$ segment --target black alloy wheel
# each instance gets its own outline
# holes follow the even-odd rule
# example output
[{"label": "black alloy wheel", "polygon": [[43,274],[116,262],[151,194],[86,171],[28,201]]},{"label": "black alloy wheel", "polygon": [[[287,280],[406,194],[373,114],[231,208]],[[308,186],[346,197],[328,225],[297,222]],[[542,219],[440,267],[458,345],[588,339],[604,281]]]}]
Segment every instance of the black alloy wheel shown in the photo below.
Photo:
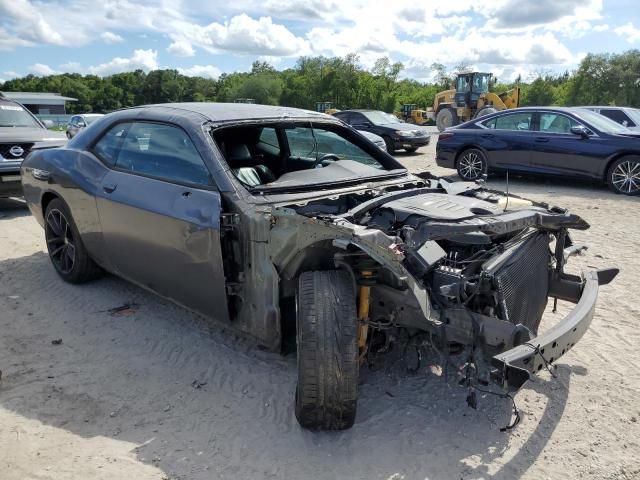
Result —
[{"label": "black alloy wheel", "polygon": [[46,215],[45,236],[50,258],[56,270],[63,274],[67,275],[71,273],[76,261],[76,244],[72,230],[68,221],[63,212],[55,208],[51,208]]}]

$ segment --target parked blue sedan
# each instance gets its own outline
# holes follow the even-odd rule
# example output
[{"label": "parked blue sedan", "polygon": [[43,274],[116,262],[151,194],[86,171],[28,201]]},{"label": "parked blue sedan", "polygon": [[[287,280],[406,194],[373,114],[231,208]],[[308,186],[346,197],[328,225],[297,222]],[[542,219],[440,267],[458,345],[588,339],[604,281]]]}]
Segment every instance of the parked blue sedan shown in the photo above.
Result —
[{"label": "parked blue sedan", "polygon": [[607,183],[614,192],[629,195],[640,195],[640,135],[605,117],[586,109],[555,107],[526,107],[501,112],[481,117],[440,133],[436,149],[436,163],[442,167],[456,169],[462,180],[473,181],[491,171],[505,171],[593,179]]}]

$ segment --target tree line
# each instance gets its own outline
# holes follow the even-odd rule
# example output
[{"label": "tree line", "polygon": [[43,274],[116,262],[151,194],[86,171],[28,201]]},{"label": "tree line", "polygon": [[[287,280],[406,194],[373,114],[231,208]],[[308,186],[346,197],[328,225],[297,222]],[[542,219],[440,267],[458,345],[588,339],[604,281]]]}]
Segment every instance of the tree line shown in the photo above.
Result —
[{"label": "tree line", "polygon": [[[431,81],[423,82],[401,77],[404,67],[402,63],[393,63],[386,57],[379,59],[371,69],[362,68],[357,55],[351,54],[344,57],[300,57],[293,68],[278,70],[266,62],[255,61],[250,71],[222,74],[217,80],[183,75],[172,69],[150,71],[146,73],[141,70],[116,74],[106,77],[68,73],[41,77],[32,75],[7,81],[0,85],[1,91],[29,91],[54,92],[79,99],[66,105],[69,113],[108,112],[124,107],[154,103],[202,101],[230,102],[243,98],[253,98],[257,103],[288,106],[315,110],[317,101],[331,101],[334,108],[372,108],[390,112],[398,109],[401,104],[411,103],[423,108],[431,106],[436,93],[450,87],[457,72],[467,70],[469,65],[461,64],[449,71],[443,64],[432,64],[430,71]],[[506,82],[499,78],[492,79],[491,90],[499,93],[510,89],[517,85],[521,86],[521,106],[561,105],[566,106],[596,104],[640,107],[640,50],[632,50],[619,54],[588,54],[574,71],[560,74],[540,73],[534,80]]]}]

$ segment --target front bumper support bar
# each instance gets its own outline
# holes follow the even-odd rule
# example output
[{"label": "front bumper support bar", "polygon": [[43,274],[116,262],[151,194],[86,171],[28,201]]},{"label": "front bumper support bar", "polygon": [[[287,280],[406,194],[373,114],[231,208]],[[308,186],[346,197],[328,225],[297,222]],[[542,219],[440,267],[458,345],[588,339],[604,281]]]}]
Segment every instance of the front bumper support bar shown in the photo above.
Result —
[{"label": "front bumper support bar", "polygon": [[537,373],[550,364],[557,360],[574,346],[589,328],[594,314],[599,287],[610,282],[618,272],[615,268],[610,270],[590,271],[586,274],[581,296],[573,310],[555,326],[525,344],[520,345],[493,357],[491,363],[495,369],[492,374],[493,379],[504,388],[514,391],[520,388],[532,375]]}]

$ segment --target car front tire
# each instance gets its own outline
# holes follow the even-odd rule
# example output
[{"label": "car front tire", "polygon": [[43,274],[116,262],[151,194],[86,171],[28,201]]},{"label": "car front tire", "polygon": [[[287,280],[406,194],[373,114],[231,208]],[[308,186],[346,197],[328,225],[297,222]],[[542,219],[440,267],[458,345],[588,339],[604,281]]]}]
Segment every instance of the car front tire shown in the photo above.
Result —
[{"label": "car front tire", "polygon": [[460,178],[465,181],[474,181],[480,179],[488,170],[488,163],[485,155],[481,150],[474,148],[466,150],[460,154],[456,163],[457,172]]},{"label": "car front tire", "polygon": [[632,196],[636,196],[640,194],[640,156],[627,156],[614,161],[610,167],[607,174],[607,181],[610,188],[616,193]]},{"label": "car front tire", "polygon": [[295,414],[301,426],[313,430],[340,430],[350,428],[355,422],[359,368],[355,287],[351,276],[344,270],[303,272],[299,278],[297,296],[297,342],[298,380],[295,402]]},{"label": "car front tire", "polygon": [[66,281],[73,284],[83,283],[97,278],[102,272],[99,266],[93,262],[83,244],[79,233],[68,207],[61,199],[55,198],[47,206],[45,212],[45,238],[50,259],[58,275]]}]

